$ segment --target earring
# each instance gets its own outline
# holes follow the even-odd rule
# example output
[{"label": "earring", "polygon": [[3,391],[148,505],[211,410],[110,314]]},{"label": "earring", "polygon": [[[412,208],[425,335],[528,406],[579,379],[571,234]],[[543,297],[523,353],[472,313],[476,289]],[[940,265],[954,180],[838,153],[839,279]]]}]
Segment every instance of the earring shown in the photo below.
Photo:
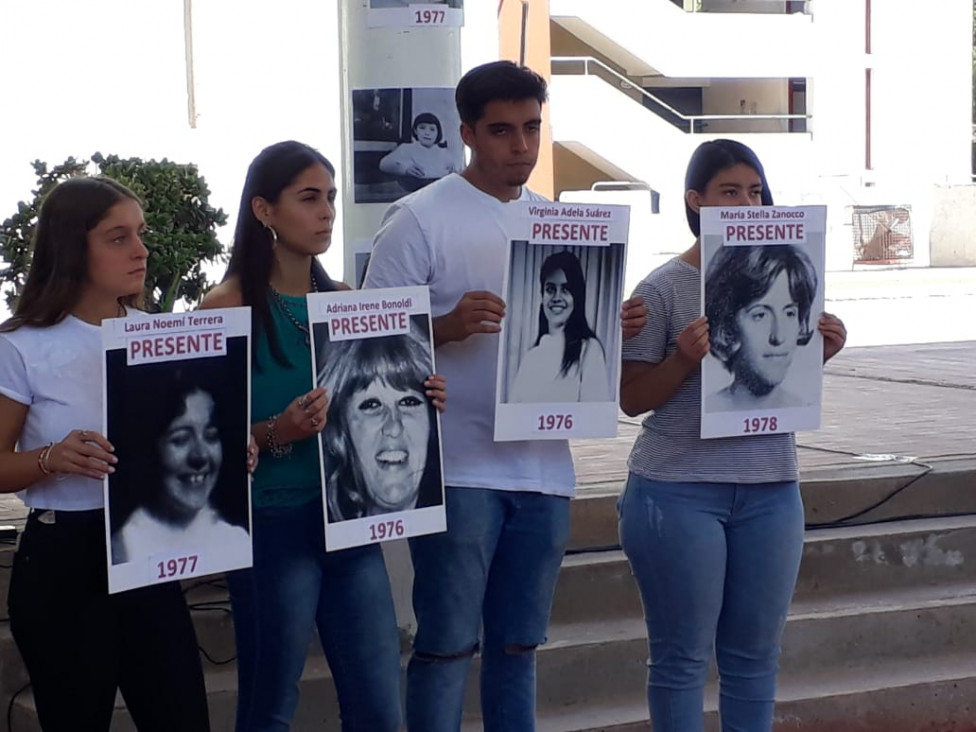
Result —
[{"label": "earring", "polygon": [[271,242],[273,248],[278,242],[278,236],[276,231],[271,225],[266,222],[262,222],[265,229],[270,233],[272,241]]}]

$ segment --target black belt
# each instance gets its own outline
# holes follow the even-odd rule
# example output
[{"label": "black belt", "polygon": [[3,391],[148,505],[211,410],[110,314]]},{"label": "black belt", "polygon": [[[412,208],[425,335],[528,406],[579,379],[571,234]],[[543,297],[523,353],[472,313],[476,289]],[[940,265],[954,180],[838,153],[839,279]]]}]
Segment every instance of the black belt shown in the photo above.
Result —
[{"label": "black belt", "polygon": [[28,517],[28,522],[35,522],[47,525],[55,524],[78,525],[104,523],[104,509],[100,508],[85,510],[76,510],[31,508]]}]

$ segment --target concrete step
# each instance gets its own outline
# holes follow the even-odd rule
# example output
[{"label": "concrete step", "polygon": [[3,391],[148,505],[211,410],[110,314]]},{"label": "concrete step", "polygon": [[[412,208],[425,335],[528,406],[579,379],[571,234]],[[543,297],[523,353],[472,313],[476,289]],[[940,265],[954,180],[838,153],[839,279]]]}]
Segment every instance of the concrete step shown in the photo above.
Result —
[{"label": "concrete step", "polygon": [[[973,539],[974,522],[969,518],[890,524],[883,535],[878,527],[810,532],[801,580],[784,639],[783,669],[814,669],[858,664],[861,657],[924,655],[925,649],[966,648],[976,643],[974,599],[976,588],[960,580],[965,563],[954,556],[971,556],[964,545]],[[638,594],[625,557],[620,551],[567,556],[557,588],[549,642],[539,654],[539,699],[551,704],[611,692],[620,685],[640,686],[646,659],[646,637]],[[217,579],[186,586],[187,601],[191,606],[200,646],[208,660],[225,661],[234,658],[233,625],[224,585]],[[27,681],[7,627],[0,626],[0,688],[11,691]],[[881,555],[896,556],[887,546],[907,546],[915,542],[928,550],[903,552],[902,557],[920,557],[916,564],[880,561]],[[310,668],[323,661],[320,645],[314,641],[309,648]],[[805,582],[808,560],[823,563],[814,567],[811,581]],[[931,585],[928,572],[941,572],[942,585]],[[850,550],[849,546],[861,541],[869,548],[863,551]],[[942,558],[948,561],[924,560],[924,556]],[[863,573],[844,580],[848,573]]]},{"label": "concrete step", "polygon": [[[801,486],[807,524],[813,524],[835,521],[860,511],[895,493],[892,498],[865,515],[861,520],[888,520],[899,517],[933,517],[976,512],[976,460],[968,458],[930,460],[931,469],[917,464],[890,461],[882,463],[867,461],[811,471],[812,475],[802,475]],[[589,486],[579,491],[571,506],[571,529],[570,548],[609,547],[618,545],[616,503],[623,486],[621,481]]]},{"label": "concrete step", "polygon": [[[976,728],[972,710],[972,700],[976,691],[976,658],[969,654],[877,664],[819,675],[780,675],[774,726],[776,732],[975,732]],[[537,722],[537,732],[647,732],[651,729],[643,689],[640,698],[608,698],[595,703],[540,710]],[[705,710],[705,728],[707,732],[719,732],[716,683],[706,689]],[[480,728],[478,720],[467,720],[462,732],[475,732]]]},{"label": "concrete step", "polygon": [[[869,526],[806,531],[803,555],[794,601],[851,596],[869,592],[915,588],[924,589],[967,582],[973,576],[969,566],[976,562],[976,516],[968,516],[885,523]],[[552,623],[604,620],[641,616],[642,610],[636,584],[625,556],[621,550],[569,554],[565,559],[556,587]]]},{"label": "concrete step", "polygon": [[[790,616],[785,634],[779,699],[783,702],[779,715],[784,730],[893,730],[885,726],[863,727],[809,726],[812,720],[839,720],[857,704],[882,721],[888,708],[871,701],[895,683],[915,688],[915,704],[924,704],[926,693],[950,693],[952,679],[962,679],[968,688],[976,692],[976,587],[968,586],[918,599],[918,592],[889,595],[865,595],[857,602],[799,603]],[[540,730],[624,730],[644,719],[646,641],[644,624],[639,618],[615,621],[553,625],[549,641],[538,654],[538,703],[540,711]],[[335,694],[326,662],[320,657],[310,657],[301,683],[302,697],[294,729],[338,730]],[[205,667],[214,730],[231,730],[236,700],[236,669],[233,664]],[[14,731],[26,732],[38,729],[31,696],[26,692],[15,701]],[[479,663],[476,658],[468,687],[467,719],[477,719]],[[128,732],[133,728],[121,700],[112,732]],[[942,715],[955,715],[960,701],[953,697]],[[871,691],[865,699],[847,698]],[[957,727],[931,727],[939,730]]]},{"label": "concrete step", "polygon": [[976,563],[976,515],[880,523],[868,526],[812,530],[806,532],[802,564],[796,592],[797,599],[824,595],[838,595],[900,587],[930,587],[964,581],[973,577],[970,565]]},{"label": "concrete step", "polygon": [[[324,732],[342,732],[338,717],[338,704],[328,665],[322,657],[308,659],[300,685],[301,697],[292,728],[296,732],[306,730]],[[205,667],[211,727],[214,732],[233,732],[236,709],[237,692],[236,665],[230,664],[222,668]],[[32,695],[28,690],[16,698],[12,711],[12,732],[41,732]],[[116,700],[116,707],[110,732],[137,732],[120,695]]]},{"label": "concrete step", "polygon": [[[827,602],[800,602],[794,607],[787,621],[780,664],[783,677],[827,677],[836,672],[869,668],[876,664],[898,663],[910,659],[932,659],[948,654],[970,653],[976,660],[976,583],[954,587],[869,594]],[[537,655],[538,705],[540,710],[557,709],[583,704],[597,704],[606,699],[643,700],[647,658],[646,627],[640,617],[577,623],[557,623],[550,627],[549,641]],[[467,709],[475,714],[478,707],[476,669],[467,700]],[[709,677],[716,678],[714,666]]]}]

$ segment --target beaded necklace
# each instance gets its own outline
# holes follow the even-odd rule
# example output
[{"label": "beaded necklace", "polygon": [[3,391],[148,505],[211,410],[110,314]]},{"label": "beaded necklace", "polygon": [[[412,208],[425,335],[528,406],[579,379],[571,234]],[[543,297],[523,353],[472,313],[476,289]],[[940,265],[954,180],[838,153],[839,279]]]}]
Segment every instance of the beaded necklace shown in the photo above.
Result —
[{"label": "beaded necklace", "polygon": [[[272,296],[276,304],[286,317],[303,336],[306,346],[310,346],[310,334],[309,327],[298,319],[292,311],[281,295],[274,287],[269,284],[269,288]],[[312,275],[310,278],[312,292],[319,292],[316,279]]]}]

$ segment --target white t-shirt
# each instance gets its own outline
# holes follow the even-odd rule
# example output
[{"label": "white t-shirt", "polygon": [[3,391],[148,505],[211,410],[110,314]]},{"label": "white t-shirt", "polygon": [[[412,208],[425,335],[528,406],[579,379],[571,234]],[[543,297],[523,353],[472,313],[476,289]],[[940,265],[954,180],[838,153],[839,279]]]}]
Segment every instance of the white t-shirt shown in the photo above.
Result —
[{"label": "white t-shirt", "polygon": [[[509,240],[506,204],[472,186],[460,175],[452,174],[391,205],[376,236],[364,288],[429,285],[433,317],[450,313],[465,292],[483,289],[501,295]],[[576,479],[567,441],[493,442],[497,368],[498,334],[476,334],[462,341],[444,344],[436,351],[436,370],[447,378],[448,404],[441,418],[444,477],[446,485],[572,496]],[[547,200],[523,188],[521,200]]]},{"label": "white t-shirt", "polygon": [[[69,315],[58,324],[47,328],[22,327],[14,331],[0,334],[0,394],[29,407],[19,442],[19,449],[26,452],[62,439],[75,428],[102,432],[102,345],[100,328]],[[43,509],[80,510],[97,509],[103,507],[103,481],[83,476],[60,474],[48,476],[18,494],[28,507]]]}]

